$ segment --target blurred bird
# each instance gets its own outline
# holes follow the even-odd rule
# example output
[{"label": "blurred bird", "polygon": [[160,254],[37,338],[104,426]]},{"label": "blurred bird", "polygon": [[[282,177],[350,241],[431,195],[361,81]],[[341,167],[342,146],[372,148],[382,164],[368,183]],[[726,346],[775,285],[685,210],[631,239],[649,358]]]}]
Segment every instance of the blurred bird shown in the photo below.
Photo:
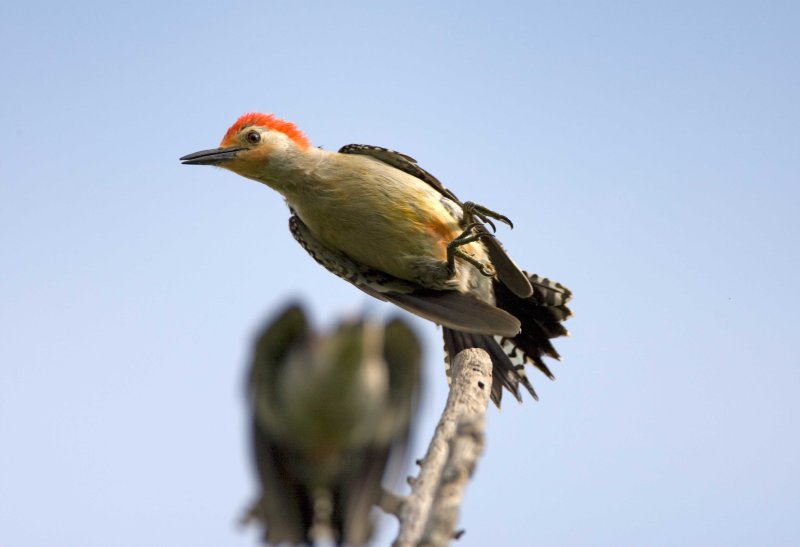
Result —
[{"label": "blurred bird", "polygon": [[390,461],[402,463],[418,401],[421,350],[415,335],[402,320],[393,320],[385,326],[375,321],[344,321],[329,333],[319,335],[312,331],[301,308],[292,304],[267,326],[257,341],[248,383],[255,461],[263,491],[249,515],[266,525],[265,542],[270,543],[313,544],[315,540],[332,536],[335,542],[352,546],[365,545],[372,532],[370,509],[381,497],[381,482]]},{"label": "blurred bird", "polygon": [[443,326],[446,368],[449,380],[450,361],[462,348],[477,347],[488,351],[493,363],[492,399],[499,406],[504,386],[520,401],[520,383],[536,398],[523,366],[530,362],[552,380],[553,376],[542,357],[560,358],[549,339],[568,334],[561,323],[572,314],[566,305],[572,293],[561,284],[519,270],[486,225],[494,230],[492,219],[512,225],[508,218],[475,203],[462,202],[409,156],[383,148],[366,145],[346,145],[336,153],[313,147],[295,125],[269,114],[251,113],[241,116],[227,131],[218,148],[193,153],[180,158],[184,164],[220,166],[269,186],[283,195],[291,211],[290,229],[294,237],[318,263],[370,295],[389,302]]}]

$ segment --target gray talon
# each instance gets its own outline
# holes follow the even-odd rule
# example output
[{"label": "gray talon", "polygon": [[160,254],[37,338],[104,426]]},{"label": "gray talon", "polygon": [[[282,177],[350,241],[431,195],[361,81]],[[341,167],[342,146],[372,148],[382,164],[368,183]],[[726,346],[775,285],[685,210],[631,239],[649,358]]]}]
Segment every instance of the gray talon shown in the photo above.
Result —
[{"label": "gray talon", "polygon": [[455,258],[458,257],[474,266],[486,277],[493,277],[496,272],[494,268],[491,264],[483,263],[459,248],[460,247],[487,237],[497,237],[488,231],[473,232],[479,228],[484,226],[479,222],[473,222],[467,226],[461,234],[448,244],[447,249],[447,260],[448,274],[451,278],[456,274],[455,263]]},{"label": "gray talon", "polygon": [[495,224],[489,219],[492,218],[506,224],[513,229],[513,222],[507,217],[483,206],[468,201],[463,204],[464,213],[468,216],[474,216],[478,218],[483,222],[491,226],[492,230],[496,231]]}]

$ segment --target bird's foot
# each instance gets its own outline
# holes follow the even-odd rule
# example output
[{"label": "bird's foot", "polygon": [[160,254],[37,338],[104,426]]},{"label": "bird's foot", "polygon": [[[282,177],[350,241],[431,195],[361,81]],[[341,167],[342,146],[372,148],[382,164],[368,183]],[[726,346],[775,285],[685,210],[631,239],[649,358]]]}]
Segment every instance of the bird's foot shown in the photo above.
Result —
[{"label": "bird's foot", "polygon": [[495,236],[484,229],[481,223],[475,222],[468,225],[462,233],[447,245],[447,262],[448,274],[451,278],[456,274],[455,263],[455,258],[457,257],[475,266],[485,277],[493,277],[496,273],[494,268],[491,264],[482,262],[458,247],[460,247],[480,240],[481,239]]},{"label": "bird's foot", "polygon": [[505,216],[476,203],[467,201],[463,204],[463,208],[466,218],[472,220],[476,217],[491,227],[494,232],[497,229],[491,219],[497,220],[506,224],[513,229],[513,223],[509,218]]}]

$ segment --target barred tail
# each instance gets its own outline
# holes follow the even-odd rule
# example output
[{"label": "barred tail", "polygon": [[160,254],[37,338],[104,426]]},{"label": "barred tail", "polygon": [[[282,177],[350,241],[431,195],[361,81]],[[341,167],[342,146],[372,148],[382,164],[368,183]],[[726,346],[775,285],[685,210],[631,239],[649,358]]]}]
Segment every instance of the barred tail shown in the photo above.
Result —
[{"label": "barred tail", "polygon": [[447,328],[443,328],[446,368],[449,381],[451,359],[460,351],[467,348],[482,348],[489,354],[493,363],[492,401],[499,407],[504,387],[521,401],[519,389],[520,383],[536,400],[538,398],[524,370],[524,363],[530,363],[551,379],[555,378],[542,358],[546,356],[559,360],[560,356],[551,343],[550,339],[569,334],[562,324],[572,313],[566,305],[571,298],[571,292],[560,284],[534,274],[528,276],[534,291],[530,297],[520,298],[500,282],[495,281],[494,288],[497,307],[506,311],[521,321],[521,332],[512,338],[462,332]]}]

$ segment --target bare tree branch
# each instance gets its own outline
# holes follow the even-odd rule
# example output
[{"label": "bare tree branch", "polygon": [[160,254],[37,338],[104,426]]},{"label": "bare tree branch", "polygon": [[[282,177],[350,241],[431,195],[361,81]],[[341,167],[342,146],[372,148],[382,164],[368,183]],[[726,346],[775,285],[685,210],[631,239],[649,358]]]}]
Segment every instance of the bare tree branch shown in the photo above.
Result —
[{"label": "bare tree branch", "polygon": [[444,411],[437,426],[425,457],[421,463],[418,477],[413,480],[411,493],[402,504],[399,511],[400,528],[393,547],[407,547],[419,545],[436,546],[446,545],[454,537],[458,511],[466,484],[483,449],[484,439],[484,419],[491,391],[492,367],[490,356],[482,350],[473,348],[462,351],[454,358],[451,389]]}]

